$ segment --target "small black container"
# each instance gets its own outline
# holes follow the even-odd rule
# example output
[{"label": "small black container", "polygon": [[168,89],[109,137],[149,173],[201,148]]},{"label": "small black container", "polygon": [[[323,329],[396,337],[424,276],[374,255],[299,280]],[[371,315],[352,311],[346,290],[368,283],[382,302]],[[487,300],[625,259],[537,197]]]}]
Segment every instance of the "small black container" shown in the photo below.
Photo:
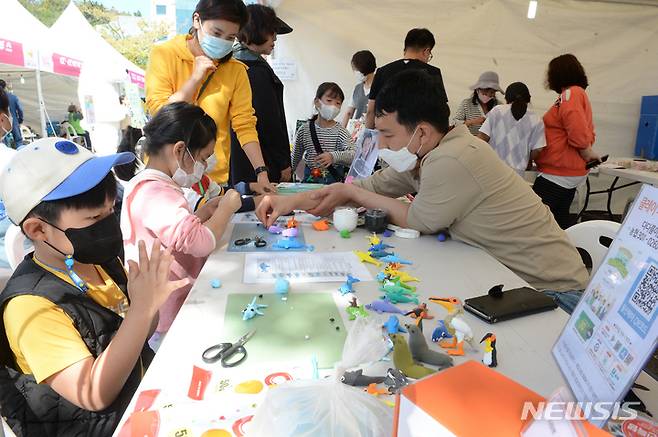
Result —
[{"label": "small black container", "polygon": [[366,229],[370,232],[381,233],[385,231],[388,223],[386,211],[379,209],[368,209],[365,214],[365,225]]}]

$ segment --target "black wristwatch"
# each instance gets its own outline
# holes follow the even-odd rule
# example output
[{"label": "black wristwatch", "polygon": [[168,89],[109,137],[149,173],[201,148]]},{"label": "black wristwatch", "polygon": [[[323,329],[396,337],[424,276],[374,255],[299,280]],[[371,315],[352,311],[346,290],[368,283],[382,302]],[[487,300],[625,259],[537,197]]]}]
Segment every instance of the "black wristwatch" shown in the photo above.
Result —
[{"label": "black wristwatch", "polygon": [[256,176],[257,176],[261,173],[266,172],[268,172],[268,168],[265,166],[260,166],[254,169],[254,171]]}]

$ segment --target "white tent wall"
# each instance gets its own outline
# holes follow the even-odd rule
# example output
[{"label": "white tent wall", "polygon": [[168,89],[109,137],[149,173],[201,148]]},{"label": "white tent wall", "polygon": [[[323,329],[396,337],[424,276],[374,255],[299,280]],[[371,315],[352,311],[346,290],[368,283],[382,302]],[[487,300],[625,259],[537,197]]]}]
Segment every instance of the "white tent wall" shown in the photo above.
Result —
[{"label": "white tent wall", "polygon": [[[19,70],[7,68],[7,70],[0,69],[0,75],[11,87],[11,91],[19,98],[24,110],[24,124],[30,126],[34,133],[41,134],[40,127],[39,107],[37,93],[36,74],[34,70]],[[41,77],[44,104],[49,118],[53,121],[61,121],[67,118],[67,108],[69,104],[77,101],[77,94],[78,82],[77,78],[42,72]],[[20,78],[22,74],[25,83],[21,85]]]},{"label": "white tent wall", "polygon": [[[458,104],[470,94],[469,87],[484,70],[493,70],[499,73],[503,88],[513,81],[523,81],[530,88],[534,109],[542,115],[557,96],[543,87],[548,60],[560,54],[573,52],[584,64],[590,83],[588,93],[592,103],[597,136],[595,147],[598,151],[616,156],[633,156],[641,96],[658,93],[658,7],[568,0],[540,1],[536,19],[526,19],[528,2],[524,0],[416,0],[412,1],[374,0],[284,0],[276,11],[295,31],[278,39],[275,58],[295,60],[297,64],[297,81],[285,81],[285,102],[289,128],[292,133],[296,120],[310,117],[315,89],[322,81],[335,81],[343,88],[347,100],[355,86],[350,64],[351,55],[357,50],[368,49],[375,54],[379,67],[401,57],[405,33],[413,27],[428,27],[437,39],[432,65],[440,66],[453,113]],[[626,198],[638,190],[631,188],[615,196],[615,210],[622,208]],[[603,177],[595,181],[596,185],[606,185],[610,182]],[[599,208],[602,195],[591,206]]]}]

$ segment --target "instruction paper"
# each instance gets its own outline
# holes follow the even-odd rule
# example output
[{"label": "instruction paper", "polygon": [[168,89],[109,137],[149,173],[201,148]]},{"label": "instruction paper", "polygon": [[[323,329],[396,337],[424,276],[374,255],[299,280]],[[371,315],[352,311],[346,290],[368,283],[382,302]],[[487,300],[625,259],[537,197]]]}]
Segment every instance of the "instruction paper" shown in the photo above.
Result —
[{"label": "instruction paper", "polygon": [[[553,349],[553,354],[577,401],[582,402],[617,402],[623,398],[653,352],[658,342],[658,198],[658,188],[645,185],[638,195],[632,209],[610,247],[604,260],[591,280],[584,294]],[[595,425],[602,426],[605,420],[590,419]]]},{"label": "instruction paper", "polygon": [[245,257],[244,283],[274,283],[277,278],[284,278],[293,283],[326,282],[343,282],[349,273],[363,281],[370,281],[374,278],[353,252],[312,253],[269,253],[248,253]]}]

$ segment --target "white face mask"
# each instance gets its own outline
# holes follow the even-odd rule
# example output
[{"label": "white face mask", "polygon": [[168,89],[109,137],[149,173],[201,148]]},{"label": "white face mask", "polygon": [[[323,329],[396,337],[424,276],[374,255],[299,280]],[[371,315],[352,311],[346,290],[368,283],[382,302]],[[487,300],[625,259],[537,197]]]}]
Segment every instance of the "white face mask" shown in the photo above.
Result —
[{"label": "white face mask", "polygon": [[340,108],[336,106],[332,105],[328,105],[321,101],[320,102],[320,108],[317,110],[322,118],[329,121],[334,120],[336,116],[340,113]]},{"label": "white face mask", "polygon": [[493,97],[485,94],[480,91],[478,91],[478,97],[481,102],[485,104],[489,102],[489,101],[493,99]]},{"label": "white face mask", "polygon": [[[416,165],[418,161],[418,155],[412,153],[407,149],[413,139],[417,131],[418,127],[416,127],[412,136],[406,146],[399,150],[395,151],[388,149],[379,149],[379,157],[381,158],[396,171],[400,173],[412,170]],[[422,143],[421,146],[417,153],[419,153],[422,148]]]},{"label": "white face mask", "polygon": [[186,147],[186,151],[194,161],[193,172],[192,174],[189,174],[181,168],[180,163],[178,163],[178,167],[173,176],[172,177],[173,181],[180,186],[185,188],[189,188],[200,181],[204,174],[206,169],[205,165],[195,160],[194,158]]},{"label": "white face mask", "polygon": [[356,77],[357,82],[364,82],[366,78],[366,77],[364,74],[357,70],[358,71],[354,71],[355,79]]},{"label": "white face mask", "polygon": [[6,136],[12,131],[13,127],[13,119],[9,116],[3,113],[4,114],[0,114],[0,118],[1,117],[7,118],[5,119],[9,121],[9,130],[6,130],[3,125],[4,124],[0,122],[0,128],[4,132],[0,133],[0,141],[3,141]]},{"label": "white face mask", "polygon": [[216,155],[213,153],[206,161],[206,169],[207,171],[211,171],[214,170],[218,163]]},{"label": "white face mask", "polygon": [[205,33],[200,24],[199,33],[203,35],[203,36],[199,43],[204,53],[211,59],[220,59],[229,54],[232,50],[234,41],[221,38]]}]

